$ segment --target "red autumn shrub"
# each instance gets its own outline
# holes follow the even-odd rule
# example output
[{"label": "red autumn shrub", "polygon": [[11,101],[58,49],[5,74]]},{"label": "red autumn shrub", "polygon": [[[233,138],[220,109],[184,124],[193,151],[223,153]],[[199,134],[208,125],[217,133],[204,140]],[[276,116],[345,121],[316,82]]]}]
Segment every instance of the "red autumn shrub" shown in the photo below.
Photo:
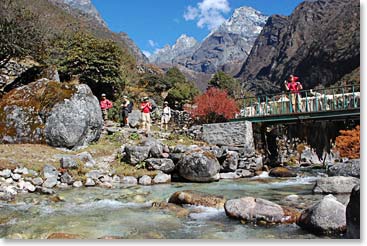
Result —
[{"label": "red autumn shrub", "polygon": [[201,123],[215,123],[224,122],[235,117],[236,113],[239,113],[239,109],[234,99],[230,98],[225,90],[221,90],[213,87],[209,89],[203,94],[199,96],[195,97],[194,101],[195,107],[188,110],[192,117]]},{"label": "red autumn shrub", "polygon": [[336,150],[339,151],[341,157],[347,157],[352,159],[356,159],[360,158],[360,127],[358,124],[355,129],[349,130],[342,130],[340,131],[341,135],[336,138]]}]

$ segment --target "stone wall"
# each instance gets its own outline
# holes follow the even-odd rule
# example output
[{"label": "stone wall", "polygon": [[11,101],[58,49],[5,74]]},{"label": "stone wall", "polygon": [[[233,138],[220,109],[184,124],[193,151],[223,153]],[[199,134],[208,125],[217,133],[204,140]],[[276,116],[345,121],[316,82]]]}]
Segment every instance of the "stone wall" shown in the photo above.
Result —
[{"label": "stone wall", "polygon": [[203,133],[202,137],[204,141],[210,144],[216,145],[227,146],[245,146],[250,149],[254,150],[254,143],[253,134],[252,123],[247,121],[243,121],[239,122],[232,122],[212,124],[204,124],[202,129]]}]

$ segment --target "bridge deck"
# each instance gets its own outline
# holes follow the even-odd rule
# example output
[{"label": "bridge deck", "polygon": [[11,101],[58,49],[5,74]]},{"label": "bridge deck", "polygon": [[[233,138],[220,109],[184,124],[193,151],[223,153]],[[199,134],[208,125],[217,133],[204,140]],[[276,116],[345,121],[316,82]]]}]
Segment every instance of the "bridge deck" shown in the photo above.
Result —
[{"label": "bridge deck", "polygon": [[311,120],[329,120],[352,119],[359,119],[360,115],[360,97],[359,86],[351,85],[352,86],[337,87],[319,90],[302,90],[298,95],[289,93],[285,94],[285,93],[252,97],[244,99],[244,105],[240,115],[232,121],[241,121],[245,120],[253,122],[293,122]]}]

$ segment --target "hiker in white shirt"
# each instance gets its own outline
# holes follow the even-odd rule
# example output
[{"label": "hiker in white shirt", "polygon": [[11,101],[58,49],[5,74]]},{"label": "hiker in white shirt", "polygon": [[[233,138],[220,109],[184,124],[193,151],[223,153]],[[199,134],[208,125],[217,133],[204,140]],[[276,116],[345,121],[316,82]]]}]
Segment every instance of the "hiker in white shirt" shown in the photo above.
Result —
[{"label": "hiker in white shirt", "polygon": [[166,131],[168,130],[168,124],[170,120],[171,116],[171,109],[168,105],[168,102],[166,101],[165,100],[162,113],[161,118],[161,128],[163,131],[163,124]]}]

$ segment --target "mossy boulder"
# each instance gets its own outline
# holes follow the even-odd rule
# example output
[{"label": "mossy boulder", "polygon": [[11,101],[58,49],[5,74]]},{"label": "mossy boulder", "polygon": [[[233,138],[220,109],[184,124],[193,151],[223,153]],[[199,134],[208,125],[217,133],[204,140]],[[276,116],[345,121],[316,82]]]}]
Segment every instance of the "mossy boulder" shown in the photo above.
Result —
[{"label": "mossy boulder", "polygon": [[92,93],[90,89],[87,85],[72,85],[43,79],[15,89],[6,94],[0,101],[0,143],[27,143],[48,144],[55,147],[61,147],[72,148],[85,145],[93,141],[98,140],[103,126],[103,120],[98,100]]}]

